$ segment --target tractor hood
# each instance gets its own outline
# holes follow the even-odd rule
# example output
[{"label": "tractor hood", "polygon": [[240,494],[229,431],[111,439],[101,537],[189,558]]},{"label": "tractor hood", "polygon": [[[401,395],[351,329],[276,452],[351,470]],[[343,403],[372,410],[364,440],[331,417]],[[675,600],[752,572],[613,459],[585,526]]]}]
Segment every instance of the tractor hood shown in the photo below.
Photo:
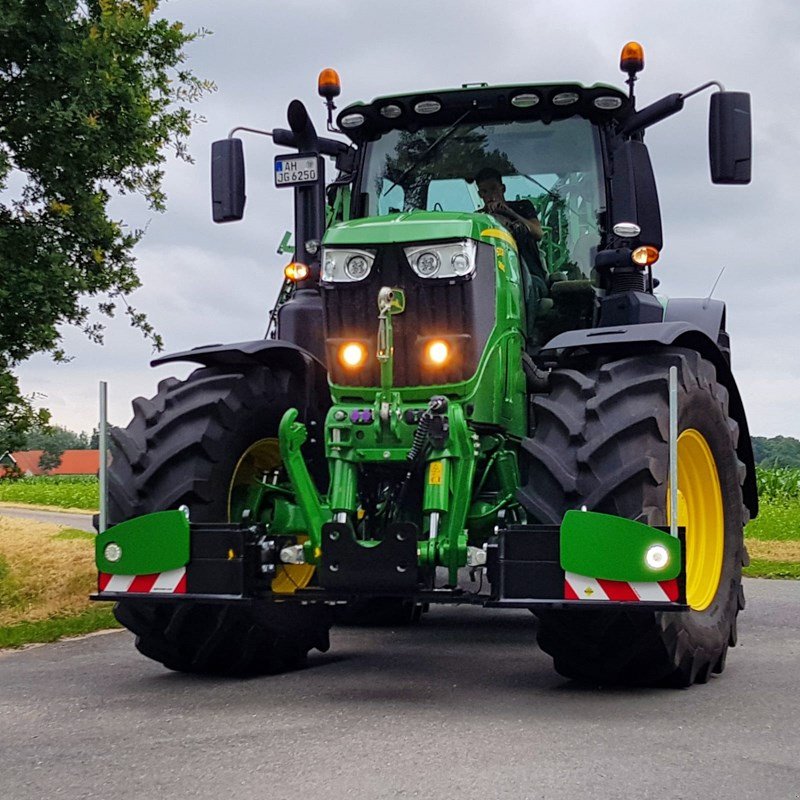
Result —
[{"label": "tractor hood", "polygon": [[490,215],[475,213],[414,211],[406,213],[398,213],[377,217],[368,217],[335,224],[328,229],[323,240],[323,245],[330,246],[407,243],[434,240],[473,239],[480,242],[491,231],[495,234],[498,224]]}]

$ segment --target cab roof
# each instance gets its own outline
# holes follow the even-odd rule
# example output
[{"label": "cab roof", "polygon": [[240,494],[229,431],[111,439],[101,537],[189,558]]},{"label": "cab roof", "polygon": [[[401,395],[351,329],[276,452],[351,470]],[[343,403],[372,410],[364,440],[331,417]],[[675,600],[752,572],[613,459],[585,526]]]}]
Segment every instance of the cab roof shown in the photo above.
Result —
[{"label": "cab roof", "polygon": [[378,97],[369,103],[358,102],[350,104],[339,113],[337,120],[339,128],[355,143],[374,139],[393,129],[415,130],[423,126],[450,125],[463,117],[465,122],[499,122],[519,120],[541,120],[545,122],[580,115],[596,122],[620,121],[635,111],[626,93],[610,85],[596,84],[585,88],[581,83],[563,83],[490,86],[486,84],[466,84],[461,87]]}]

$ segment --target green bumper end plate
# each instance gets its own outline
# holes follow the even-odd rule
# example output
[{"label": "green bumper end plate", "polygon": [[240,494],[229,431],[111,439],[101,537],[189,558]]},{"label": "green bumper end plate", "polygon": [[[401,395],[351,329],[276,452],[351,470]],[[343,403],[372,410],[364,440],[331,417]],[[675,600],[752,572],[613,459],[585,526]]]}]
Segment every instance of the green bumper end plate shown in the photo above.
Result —
[{"label": "green bumper end plate", "polygon": [[639,522],[607,514],[571,510],[565,514],[560,530],[560,564],[565,571],[610,581],[647,582],[670,580],[679,576],[682,565],[681,541],[662,531]]},{"label": "green bumper end plate", "polygon": [[[100,572],[115,575],[136,575],[160,573],[187,566],[190,556],[190,532],[188,519],[182,511],[170,510],[144,515],[116,525],[96,537],[96,565]],[[114,559],[109,561],[109,554]]]}]

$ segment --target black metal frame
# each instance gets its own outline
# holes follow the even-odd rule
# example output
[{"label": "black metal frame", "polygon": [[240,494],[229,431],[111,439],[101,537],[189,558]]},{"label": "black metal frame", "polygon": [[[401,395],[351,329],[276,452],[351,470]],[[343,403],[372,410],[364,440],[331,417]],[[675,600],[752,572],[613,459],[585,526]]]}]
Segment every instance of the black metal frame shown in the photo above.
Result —
[{"label": "black metal frame", "polygon": [[[292,537],[269,537],[264,524],[192,523],[186,594],[155,593],[99,592],[91,595],[91,600],[158,603],[195,602],[211,604],[246,604],[280,602],[338,604],[373,597],[398,597],[422,604],[466,604],[494,608],[526,608],[531,610],[620,608],[638,610],[679,612],[689,610],[685,600],[685,566],[679,577],[679,602],[622,602],[602,600],[566,600],[561,597],[566,579],[559,558],[559,525],[517,525],[499,530],[487,545],[487,572],[491,593],[474,593],[458,588],[420,590],[412,564],[416,561],[417,527],[409,523],[396,523],[380,546],[366,549],[357,544],[348,525],[330,522],[323,527],[324,544],[318,587],[299,589],[291,594],[271,594],[270,587],[282,548],[297,541]],[[685,529],[678,530],[685,553]],[[539,596],[525,596],[535,587]]]}]

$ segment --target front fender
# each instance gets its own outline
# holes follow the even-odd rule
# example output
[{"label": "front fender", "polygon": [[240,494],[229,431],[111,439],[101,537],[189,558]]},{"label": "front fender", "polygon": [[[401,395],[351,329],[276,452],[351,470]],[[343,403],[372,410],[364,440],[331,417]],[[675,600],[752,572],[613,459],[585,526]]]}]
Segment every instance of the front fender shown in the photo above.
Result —
[{"label": "front fender", "polygon": [[306,408],[313,407],[326,409],[330,403],[330,394],[327,369],[315,356],[291,342],[275,339],[260,340],[226,344],[215,344],[202,346],[188,350],[162,356],[151,361],[151,367],[176,362],[193,362],[209,367],[213,366],[247,368],[254,368],[262,366],[288,370],[303,380],[306,396],[302,399]]},{"label": "front fender", "polygon": [[[577,351],[586,350],[598,353],[605,352],[622,356],[640,349],[675,346],[694,350],[715,365],[718,381],[727,388],[729,395],[729,414],[739,425],[739,436],[737,446],[737,457],[745,465],[746,473],[743,488],[743,498],[752,519],[758,514],[758,498],[753,451],[743,403],[729,364],[715,339],[711,338],[708,322],[701,328],[691,322],[683,321],[667,321],[659,323],[647,323],[570,331],[558,335],[549,341],[539,353],[543,358],[561,360],[574,355]],[[707,320],[713,316],[724,321],[724,307],[720,317],[716,308]],[[718,327],[712,335],[716,336],[719,331]]]}]

